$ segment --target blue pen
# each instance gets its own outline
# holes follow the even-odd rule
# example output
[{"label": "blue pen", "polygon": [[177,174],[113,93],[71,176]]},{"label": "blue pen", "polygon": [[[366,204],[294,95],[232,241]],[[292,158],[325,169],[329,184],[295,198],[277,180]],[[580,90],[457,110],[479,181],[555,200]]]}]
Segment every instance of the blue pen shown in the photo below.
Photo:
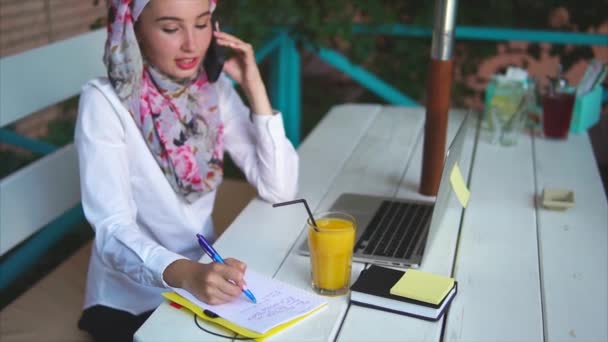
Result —
[{"label": "blue pen", "polygon": [[[220,263],[225,264],[224,260],[219,254],[205,238],[200,234],[196,234],[198,241],[200,246],[210,258],[216,262]],[[257,303],[256,299],[250,290],[245,286],[243,286],[242,291],[253,303]]]}]

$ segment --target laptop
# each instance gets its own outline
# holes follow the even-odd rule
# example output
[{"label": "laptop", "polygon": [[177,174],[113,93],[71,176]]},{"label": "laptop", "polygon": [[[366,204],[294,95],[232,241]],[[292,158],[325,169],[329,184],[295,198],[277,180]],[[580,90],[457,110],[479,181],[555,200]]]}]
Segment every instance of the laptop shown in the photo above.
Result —
[{"label": "laptop", "polygon": [[[350,193],[342,193],[327,211],[338,211],[345,212],[353,216],[357,223],[357,234],[353,254],[353,261],[403,268],[420,266],[430,230],[440,224],[446,210],[451,192],[449,179],[451,170],[457,161],[462,166],[462,152],[470,115],[470,111],[465,117],[460,126],[448,149],[445,159],[437,195],[434,202]],[[306,229],[304,229],[296,244],[298,253],[309,256]]]}]

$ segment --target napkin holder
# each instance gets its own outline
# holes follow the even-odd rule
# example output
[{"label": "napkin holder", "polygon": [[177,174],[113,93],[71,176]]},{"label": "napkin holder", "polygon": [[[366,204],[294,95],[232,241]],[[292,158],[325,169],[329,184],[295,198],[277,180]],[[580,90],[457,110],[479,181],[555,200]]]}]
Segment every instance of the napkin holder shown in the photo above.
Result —
[{"label": "napkin holder", "polygon": [[581,96],[576,96],[570,128],[570,133],[580,133],[585,132],[599,121],[601,111],[602,93],[602,86],[598,83],[592,90]]}]

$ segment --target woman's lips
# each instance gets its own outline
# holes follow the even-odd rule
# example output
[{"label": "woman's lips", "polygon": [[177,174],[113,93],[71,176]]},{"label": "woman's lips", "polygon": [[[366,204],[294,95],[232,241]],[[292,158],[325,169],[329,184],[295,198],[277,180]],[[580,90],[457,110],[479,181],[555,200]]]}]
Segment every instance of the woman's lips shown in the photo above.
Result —
[{"label": "woman's lips", "polygon": [[198,65],[198,58],[181,58],[175,60],[177,67],[183,70],[188,70],[192,69]]}]

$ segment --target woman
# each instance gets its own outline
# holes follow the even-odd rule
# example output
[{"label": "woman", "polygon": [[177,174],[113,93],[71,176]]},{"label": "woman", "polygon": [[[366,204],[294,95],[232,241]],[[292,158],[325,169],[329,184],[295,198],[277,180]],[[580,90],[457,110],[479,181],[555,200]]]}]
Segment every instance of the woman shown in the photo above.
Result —
[{"label": "woman", "polygon": [[[81,96],[75,138],[79,158],[83,209],[96,234],[89,267],[84,310],[78,326],[99,340],[128,340],[162,299],[160,293],[171,287],[184,288],[206,303],[217,304],[230,301],[241,294],[245,264],[235,259],[227,259],[225,264],[203,264],[196,261],[203,255],[194,235],[199,233],[214,241],[211,215],[216,189],[222,179],[222,162],[224,148],[265,200],[275,202],[293,198],[297,190],[298,157],[285,135],[281,114],[273,112],[250,45],[229,34],[212,30],[211,21],[216,0],[112,0],[104,60],[108,70],[108,78],[94,79],[84,86]],[[244,105],[224,74],[214,83],[209,82],[202,63],[213,36],[220,46],[232,50],[234,57],[226,62],[223,70],[241,86],[251,108]]]}]

